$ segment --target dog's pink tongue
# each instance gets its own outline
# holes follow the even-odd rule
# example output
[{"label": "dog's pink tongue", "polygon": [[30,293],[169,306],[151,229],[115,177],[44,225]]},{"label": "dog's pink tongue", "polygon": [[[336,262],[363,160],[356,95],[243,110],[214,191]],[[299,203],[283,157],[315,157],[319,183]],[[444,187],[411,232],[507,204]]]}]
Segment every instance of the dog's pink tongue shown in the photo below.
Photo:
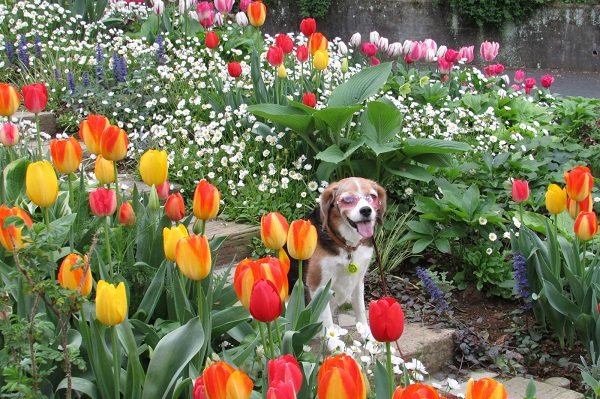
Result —
[{"label": "dog's pink tongue", "polygon": [[358,233],[365,238],[369,238],[373,236],[374,232],[374,227],[372,222],[368,221],[364,222],[356,222]]}]

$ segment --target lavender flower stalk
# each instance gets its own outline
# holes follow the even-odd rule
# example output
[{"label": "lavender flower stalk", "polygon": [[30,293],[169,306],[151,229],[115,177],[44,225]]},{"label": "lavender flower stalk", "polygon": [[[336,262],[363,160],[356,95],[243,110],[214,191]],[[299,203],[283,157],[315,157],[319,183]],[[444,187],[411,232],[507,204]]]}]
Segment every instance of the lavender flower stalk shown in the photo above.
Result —
[{"label": "lavender flower stalk", "polygon": [[436,309],[440,312],[448,309],[448,304],[445,298],[444,299],[444,294],[437,285],[434,280],[429,273],[429,271],[420,267],[416,267],[417,275],[422,281],[428,293],[431,297],[434,305]]},{"label": "lavender flower stalk", "polygon": [[35,33],[34,42],[34,47],[35,55],[37,59],[41,59],[43,56],[41,41],[41,38],[38,32]]},{"label": "lavender flower stalk", "polygon": [[68,72],[67,79],[67,81],[70,93],[73,94],[74,94],[76,90],[76,86],[73,72]]},{"label": "lavender flower stalk", "polygon": [[27,40],[26,41],[25,35],[20,35],[19,43],[18,46],[17,51],[18,57],[21,62],[25,67],[29,67],[30,65]]},{"label": "lavender flower stalk", "polygon": [[98,84],[105,85],[105,81],[104,62],[105,60],[103,51],[100,45],[101,44],[97,44],[96,49],[96,81]]},{"label": "lavender flower stalk", "polygon": [[156,37],[156,43],[158,46],[157,53],[156,51],[157,64],[162,65],[166,62],[164,46],[164,40],[163,35],[159,34]]},{"label": "lavender flower stalk", "polygon": [[90,84],[89,75],[88,71],[84,71],[82,75],[82,83],[84,87],[88,87]]},{"label": "lavender flower stalk", "polygon": [[[530,288],[527,273],[526,260],[520,252],[516,252],[513,257],[514,276],[516,284],[517,292],[518,297],[528,300],[531,295],[529,288]],[[531,303],[528,303],[522,308],[527,309],[531,307]]]},{"label": "lavender flower stalk", "polygon": [[5,51],[8,62],[10,65],[14,65],[16,60],[15,55],[15,48],[12,42],[7,37],[5,41]]}]

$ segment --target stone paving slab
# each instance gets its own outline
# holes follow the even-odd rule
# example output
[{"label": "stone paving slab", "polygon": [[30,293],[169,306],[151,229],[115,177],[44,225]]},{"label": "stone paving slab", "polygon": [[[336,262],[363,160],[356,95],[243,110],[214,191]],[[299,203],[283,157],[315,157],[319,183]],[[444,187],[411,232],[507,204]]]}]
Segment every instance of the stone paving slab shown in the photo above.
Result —
[{"label": "stone paving slab", "polygon": [[[52,112],[40,112],[39,115],[40,131],[44,132],[52,136],[56,134],[57,130],[56,125],[56,115]],[[11,117],[20,120],[27,120],[33,122],[35,121],[35,114],[25,111],[18,111]]]},{"label": "stone paving slab", "polygon": [[[549,384],[549,383],[536,381],[535,383],[537,392],[535,397],[542,399],[584,399],[584,395],[580,393],[558,386]],[[510,397],[517,399],[524,397],[529,380],[522,377],[516,377],[504,382],[504,385]]]}]

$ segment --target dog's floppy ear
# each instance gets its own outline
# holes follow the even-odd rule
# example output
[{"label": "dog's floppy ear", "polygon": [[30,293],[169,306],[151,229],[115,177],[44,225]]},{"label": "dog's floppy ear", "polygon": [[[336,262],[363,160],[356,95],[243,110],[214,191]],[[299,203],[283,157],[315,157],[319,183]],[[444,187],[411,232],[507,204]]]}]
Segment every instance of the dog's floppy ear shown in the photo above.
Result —
[{"label": "dog's floppy ear", "polygon": [[328,185],[321,195],[320,207],[321,213],[321,219],[323,227],[327,226],[328,222],[329,213],[333,205],[334,200],[337,194],[339,187],[338,181]]},{"label": "dog's floppy ear", "polygon": [[376,220],[378,224],[383,225],[383,216],[386,210],[386,204],[387,198],[386,191],[380,186],[376,183],[373,183],[374,187],[377,192],[378,197],[381,204],[379,210],[378,209]]}]

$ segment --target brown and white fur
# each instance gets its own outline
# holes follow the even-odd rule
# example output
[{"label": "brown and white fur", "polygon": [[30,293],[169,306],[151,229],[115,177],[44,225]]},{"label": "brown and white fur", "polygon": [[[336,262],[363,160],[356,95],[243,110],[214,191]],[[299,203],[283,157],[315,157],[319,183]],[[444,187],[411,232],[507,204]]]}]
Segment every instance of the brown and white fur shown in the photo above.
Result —
[{"label": "brown and white fur", "polygon": [[[334,295],[320,318],[325,329],[333,326],[333,312],[343,303],[351,303],[356,316],[356,321],[367,325],[364,297],[364,277],[369,267],[373,253],[373,235],[375,223],[382,224],[386,206],[386,191],[373,181],[362,178],[351,177],[330,184],[321,195],[320,208],[310,214],[309,219],[318,228],[318,243],[313,255],[306,263],[306,283],[311,299],[320,287],[324,287],[330,281]],[[348,266],[352,262],[359,268],[355,273],[348,272]]]}]

